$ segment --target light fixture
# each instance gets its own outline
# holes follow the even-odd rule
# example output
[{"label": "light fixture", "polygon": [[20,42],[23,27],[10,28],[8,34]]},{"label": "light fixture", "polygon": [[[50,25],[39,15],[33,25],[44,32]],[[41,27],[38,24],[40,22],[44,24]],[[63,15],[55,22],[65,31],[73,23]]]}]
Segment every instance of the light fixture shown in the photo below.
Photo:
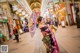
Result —
[{"label": "light fixture", "polygon": [[24,18],[25,17],[20,17],[23,22]]},{"label": "light fixture", "polygon": [[24,15],[27,17],[28,17],[28,14]]},{"label": "light fixture", "polygon": [[21,11],[22,13],[22,9],[18,9],[19,14]]},{"label": "light fixture", "polygon": [[20,16],[22,16],[21,12],[19,15]]},{"label": "light fixture", "polygon": [[16,14],[20,14],[17,12],[16,10]]},{"label": "light fixture", "polygon": [[24,11],[22,11],[22,15],[25,15],[27,13]]},{"label": "light fixture", "polygon": [[26,16],[23,17],[26,18]]},{"label": "light fixture", "polygon": [[[26,1],[27,0],[15,0],[27,11],[30,15],[32,12],[32,11],[29,5]],[[26,6],[26,7],[25,8],[25,6]]]}]

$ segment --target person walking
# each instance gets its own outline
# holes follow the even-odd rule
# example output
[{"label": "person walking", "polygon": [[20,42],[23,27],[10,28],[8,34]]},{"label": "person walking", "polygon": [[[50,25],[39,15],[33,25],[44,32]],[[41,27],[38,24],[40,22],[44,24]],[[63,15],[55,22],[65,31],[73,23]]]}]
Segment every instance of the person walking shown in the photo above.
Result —
[{"label": "person walking", "polygon": [[58,19],[59,18],[55,17],[55,26],[58,27]]},{"label": "person walking", "polygon": [[13,33],[14,31],[15,39],[18,43],[19,41],[19,36],[17,28],[14,28]]}]

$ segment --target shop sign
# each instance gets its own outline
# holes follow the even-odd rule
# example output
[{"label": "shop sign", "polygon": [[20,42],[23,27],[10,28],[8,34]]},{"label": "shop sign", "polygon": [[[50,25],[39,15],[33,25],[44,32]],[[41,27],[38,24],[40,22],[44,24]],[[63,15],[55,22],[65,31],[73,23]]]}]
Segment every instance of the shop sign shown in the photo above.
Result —
[{"label": "shop sign", "polygon": [[28,14],[24,15],[27,17],[28,17]]},{"label": "shop sign", "polygon": [[22,11],[22,15],[25,15],[26,14],[25,11]]},{"label": "shop sign", "polygon": [[0,14],[3,14],[2,7],[0,5]]},{"label": "shop sign", "polygon": [[7,19],[7,17],[5,16],[3,16],[3,19]]},{"label": "shop sign", "polygon": [[0,0],[0,2],[6,2],[6,0]]},{"label": "shop sign", "polygon": [[19,14],[21,11],[22,13],[22,9],[18,9]]},{"label": "shop sign", "polygon": [[10,2],[16,1],[14,0],[7,0]]},{"label": "shop sign", "polygon": [[8,22],[8,21],[7,17],[0,17],[0,22]]},{"label": "shop sign", "polygon": [[63,10],[66,6],[65,7],[65,2],[62,2],[62,3],[58,5],[57,3],[55,6],[55,10],[56,12],[63,11],[62,8]]},{"label": "shop sign", "polygon": [[[2,24],[0,24],[0,27],[2,27]],[[0,28],[0,30],[1,30],[1,29]]]},{"label": "shop sign", "polygon": [[49,4],[50,3],[54,0],[49,0]]},{"label": "shop sign", "polygon": [[8,22],[8,19],[4,19],[3,23],[4,22]]},{"label": "shop sign", "polygon": [[49,3],[48,6],[48,8],[53,8],[53,4],[51,3]]},{"label": "shop sign", "polygon": [[80,10],[80,1],[78,5],[79,7]]},{"label": "shop sign", "polygon": [[20,17],[22,21],[24,21],[24,17]]},{"label": "shop sign", "polygon": [[11,6],[13,7],[13,11],[14,11],[18,10],[18,6],[17,5],[13,5],[15,6]]},{"label": "shop sign", "polygon": [[0,17],[0,22],[8,22],[8,19],[1,19]]},{"label": "shop sign", "polygon": [[0,20],[1,23],[3,21],[1,17]]},{"label": "shop sign", "polygon": [[55,3],[59,2],[59,0],[53,0],[53,3]]}]

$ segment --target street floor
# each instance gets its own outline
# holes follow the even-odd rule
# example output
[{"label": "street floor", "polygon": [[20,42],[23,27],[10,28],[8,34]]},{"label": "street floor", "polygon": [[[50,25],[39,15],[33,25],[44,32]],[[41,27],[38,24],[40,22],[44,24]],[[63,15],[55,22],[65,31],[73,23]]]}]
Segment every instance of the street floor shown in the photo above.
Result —
[{"label": "street floor", "polygon": [[56,33],[56,38],[59,45],[59,46],[61,53],[80,53],[80,28],[78,28],[75,26],[68,26],[65,28],[59,27]]},{"label": "street floor", "polygon": [[[8,42],[4,44],[7,44],[9,47],[9,52],[7,53],[46,53],[46,47],[45,49],[44,45],[42,41],[42,37],[43,37],[41,33],[39,27],[37,30],[36,28],[36,34],[34,36],[30,36],[32,35],[28,32],[29,33],[25,33],[21,35],[20,36],[20,41],[18,44],[15,40],[11,40]],[[60,25],[55,35],[56,38],[60,49],[60,53],[80,53],[80,29],[76,29],[78,28],[75,26],[67,26],[66,28],[62,28]]]}]

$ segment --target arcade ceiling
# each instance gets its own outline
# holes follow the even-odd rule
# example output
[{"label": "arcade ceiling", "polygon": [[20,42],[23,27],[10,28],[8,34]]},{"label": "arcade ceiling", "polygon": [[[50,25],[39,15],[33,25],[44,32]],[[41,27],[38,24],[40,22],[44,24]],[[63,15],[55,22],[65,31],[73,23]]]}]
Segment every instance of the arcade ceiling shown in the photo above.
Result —
[{"label": "arcade ceiling", "polygon": [[41,8],[41,4],[42,0],[25,0],[27,1],[29,5],[32,10],[36,8],[40,8],[39,9]]}]

